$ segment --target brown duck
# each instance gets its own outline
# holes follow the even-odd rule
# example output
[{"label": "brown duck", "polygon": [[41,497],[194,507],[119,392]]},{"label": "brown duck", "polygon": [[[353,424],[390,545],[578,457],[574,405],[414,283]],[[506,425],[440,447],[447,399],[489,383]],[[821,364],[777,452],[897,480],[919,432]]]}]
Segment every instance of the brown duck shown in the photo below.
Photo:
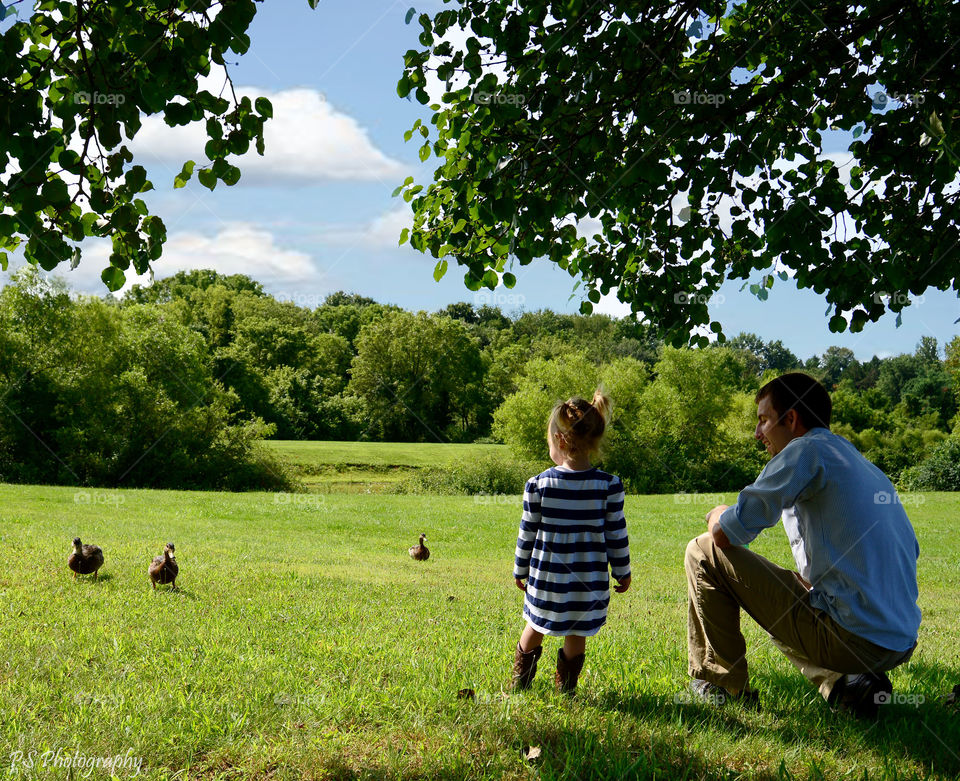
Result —
[{"label": "brown duck", "polygon": [[163,555],[155,557],[149,567],[148,571],[154,590],[159,582],[161,585],[170,584],[174,591],[176,588],[175,581],[178,575],[179,568],[174,556],[175,550],[175,546],[172,542],[168,542],[164,549]]},{"label": "brown duck", "polygon": [[426,538],[426,534],[420,534],[418,544],[410,547],[408,551],[410,556],[415,560],[424,561],[428,559],[430,555],[429,550],[424,543]]},{"label": "brown duck", "polygon": [[98,570],[104,565],[104,557],[101,548],[95,545],[83,545],[78,537],[73,540],[73,551],[68,559],[68,566],[74,573],[74,579],[80,574],[93,574],[96,580],[98,576]]}]

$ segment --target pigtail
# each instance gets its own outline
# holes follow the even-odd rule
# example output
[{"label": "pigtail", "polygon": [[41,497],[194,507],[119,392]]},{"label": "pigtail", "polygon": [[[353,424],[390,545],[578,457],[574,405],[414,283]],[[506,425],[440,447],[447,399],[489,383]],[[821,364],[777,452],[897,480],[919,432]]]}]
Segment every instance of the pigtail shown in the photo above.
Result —
[{"label": "pigtail", "polygon": [[599,413],[605,424],[609,423],[612,410],[612,401],[600,385],[596,390],[590,405]]},{"label": "pigtail", "polygon": [[548,439],[552,431],[561,433],[567,443],[567,449],[573,452],[578,451],[593,452],[599,448],[612,408],[611,399],[599,387],[594,394],[592,403],[578,397],[557,404],[553,409],[548,427]]}]

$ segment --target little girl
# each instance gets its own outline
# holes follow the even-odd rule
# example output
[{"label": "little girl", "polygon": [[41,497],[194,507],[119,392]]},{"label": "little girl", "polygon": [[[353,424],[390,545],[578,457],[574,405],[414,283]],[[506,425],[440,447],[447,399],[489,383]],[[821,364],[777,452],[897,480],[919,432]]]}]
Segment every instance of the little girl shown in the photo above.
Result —
[{"label": "little girl", "polygon": [[614,591],[626,593],[631,581],[628,539],[623,511],[624,491],[620,478],[592,467],[589,458],[600,446],[610,408],[610,399],[598,388],[591,403],[577,397],[555,405],[547,426],[547,438],[553,467],[530,479],[525,486],[522,517],[516,547],[514,573],[517,587],[525,592],[523,613],[527,623],[516,649],[513,671],[513,689],[528,689],[535,675],[544,634],[564,637],[564,644],[557,654],[556,689],[573,695],[584,662],[586,637],[596,634],[605,622],[609,597],[608,564],[618,584]]}]

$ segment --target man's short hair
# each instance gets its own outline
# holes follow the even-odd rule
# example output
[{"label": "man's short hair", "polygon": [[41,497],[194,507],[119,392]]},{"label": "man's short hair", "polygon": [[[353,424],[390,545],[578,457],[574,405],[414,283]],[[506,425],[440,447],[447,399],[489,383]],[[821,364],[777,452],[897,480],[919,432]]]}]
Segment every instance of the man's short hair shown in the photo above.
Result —
[{"label": "man's short hair", "polygon": [[791,372],[774,379],[762,386],[756,395],[755,402],[759,403],[762,398],[769,397],[772,406],[781,418],[791,409],[796,409],[802,425],[808,429],[816,427],[830,428],[832,404],[829,394],[822,384],[809,375],[799,372]]}]

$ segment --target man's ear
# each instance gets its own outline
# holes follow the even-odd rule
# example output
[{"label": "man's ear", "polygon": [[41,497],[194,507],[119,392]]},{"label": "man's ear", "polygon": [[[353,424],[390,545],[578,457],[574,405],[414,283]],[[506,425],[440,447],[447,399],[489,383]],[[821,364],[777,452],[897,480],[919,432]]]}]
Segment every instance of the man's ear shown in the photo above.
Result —
[{"label": "man's ear", "polygon": [[796,433],[798,428],[802,428],[802,422],[796,409],[789,409],[784,416],[784,422],[792,432]]}]

